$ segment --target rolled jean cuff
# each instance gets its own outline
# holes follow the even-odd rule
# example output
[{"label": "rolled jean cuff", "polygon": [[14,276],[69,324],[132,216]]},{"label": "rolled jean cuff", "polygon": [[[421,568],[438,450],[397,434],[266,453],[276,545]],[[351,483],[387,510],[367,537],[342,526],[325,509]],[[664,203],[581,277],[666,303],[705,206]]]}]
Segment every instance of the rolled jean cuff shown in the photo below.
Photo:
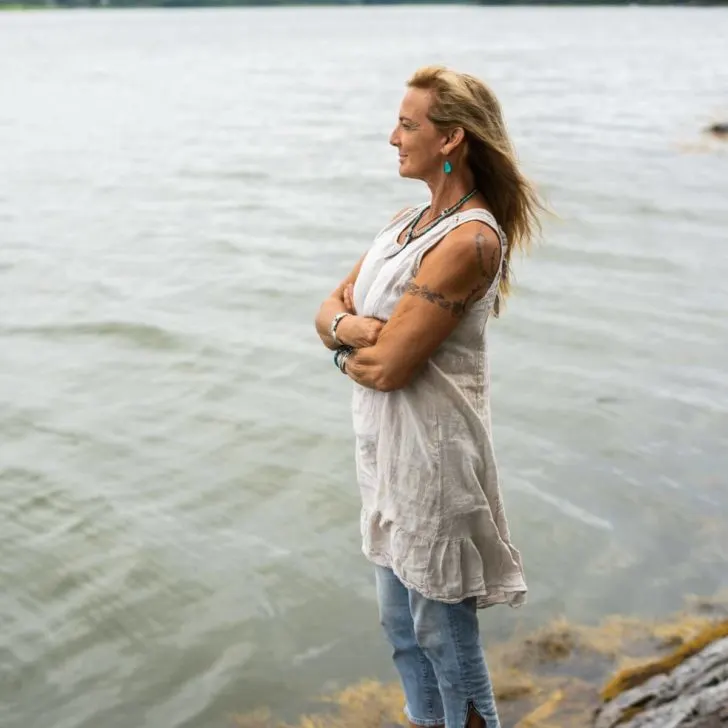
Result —
[{"label": "rolled jean cuff", "polygon": [[407,706],[405,706],[404,711],[405,715],[410,722],[415,725],[424,728],[438,728],[445,725],[445,719],[444,715],[441,719],[419,719],[412,716]]}]

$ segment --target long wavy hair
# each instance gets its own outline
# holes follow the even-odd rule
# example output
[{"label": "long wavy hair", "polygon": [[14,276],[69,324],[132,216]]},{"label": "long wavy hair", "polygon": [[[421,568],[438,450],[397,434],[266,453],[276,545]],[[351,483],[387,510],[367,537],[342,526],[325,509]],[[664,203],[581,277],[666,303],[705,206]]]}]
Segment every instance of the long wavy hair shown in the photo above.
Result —
[{"label": "long wavy hair", "polygon": [[498,299],[504,299],[510,292],[510,260],[514,248],[527,252],[533,239],[541,229],[538,215],[545,209],[533,185],[520,171],[515,150],[507,132],[500,104],[492,90],[476,77],[463,73],[459,73],[442,66],[426,66],[417,70],[407,83],[409,87],[429,91],[433,99],[427,116],[443,133],[460,126],[464,131],[467,148],[467,162],[475,178],[475,183],[508,238],[508,244],[501,273]]}]

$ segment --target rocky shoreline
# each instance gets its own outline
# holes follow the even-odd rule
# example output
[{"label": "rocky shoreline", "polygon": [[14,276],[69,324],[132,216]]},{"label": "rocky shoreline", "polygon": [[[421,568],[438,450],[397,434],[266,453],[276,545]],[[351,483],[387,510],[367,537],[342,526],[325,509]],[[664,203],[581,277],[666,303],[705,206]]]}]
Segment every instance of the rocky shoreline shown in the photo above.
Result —
[{"label": "rocky shoreline", "polygon": [[[709,600],[694,598],[685,611],[664,620],[648,620],[619,616],[610,617],[597,625],[575,625],[561,619],[523,638],[488,647],[488,656],[503,728],[713,728],[728,727],[728,597]],[[293,726],[285,726],[264,711],[236,717],[235,728],[404,728],[400,685],[364,680],[323,701],[326,707],[302,718]]]},{"label": "rocky shoreline", "polygon": [[707,627],[693,639],[669,655],[617,675],[603,690],[602,696],[606,703],[597,711],[594,728],[613,728],[618,725],[624,728],[715,728],[728,725],[728,620]]}]

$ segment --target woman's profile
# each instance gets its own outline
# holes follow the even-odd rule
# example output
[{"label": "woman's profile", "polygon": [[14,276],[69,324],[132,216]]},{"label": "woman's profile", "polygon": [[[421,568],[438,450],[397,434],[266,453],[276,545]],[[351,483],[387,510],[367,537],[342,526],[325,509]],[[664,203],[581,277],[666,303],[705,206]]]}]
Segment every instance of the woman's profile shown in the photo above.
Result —
[{"label": "woman's profile", "polygon": [[361,528],[363,553],[374,564],[380,617],[405,694],[405,712],[411,725],[453,728],[500,725],[479,634],[477,609],[500,603],[522,605],[527,591],[520,554],[510,541],[491,435],[487,323],[509,292],[509,264],[514,247],[526,247],[538,227],[539,198],[519,169],[497,99],[485,84],[473,76],[440,67],[424,67],[409,80],[390,142],[399,152],[399,175],[426,182],[431,197],[427,202],[398,212],[377,235],[369,250],[320,307],[315,324],[325,346],[335,351],[334,364],[354,382],[353,403],[356,470],[362,499]]}]

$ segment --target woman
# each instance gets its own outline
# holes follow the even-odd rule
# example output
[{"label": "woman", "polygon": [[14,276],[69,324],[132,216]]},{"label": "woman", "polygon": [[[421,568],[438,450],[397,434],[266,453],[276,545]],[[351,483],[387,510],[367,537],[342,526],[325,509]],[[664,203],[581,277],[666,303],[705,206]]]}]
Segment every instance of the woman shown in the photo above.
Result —
[{"label": "woman", "polygon": [[406,698],[405,713],[412,726],[499,727],[492,688],[479,637],[476,610],[498,603],[523,604],[526,592],[520,553],[512,546],[500,493],[491,437],[486,322],[508,292],[508,269],[513,246],[526,246],[537,226],[538,197],[518,169],[496,97],[476,78],[439,67],[425,67],[411,77],[390,142],[398,150],[400,176],[425,181],[432,197],[427,203],[400,212],[378,234],[371,248],[322,305],[315,322],[323,344],[335,351],[335,364],[355,382],[353,404],[357,473],[362,499],[361,526],[364,553],[374,564],[381,622],[389,639]]}]

